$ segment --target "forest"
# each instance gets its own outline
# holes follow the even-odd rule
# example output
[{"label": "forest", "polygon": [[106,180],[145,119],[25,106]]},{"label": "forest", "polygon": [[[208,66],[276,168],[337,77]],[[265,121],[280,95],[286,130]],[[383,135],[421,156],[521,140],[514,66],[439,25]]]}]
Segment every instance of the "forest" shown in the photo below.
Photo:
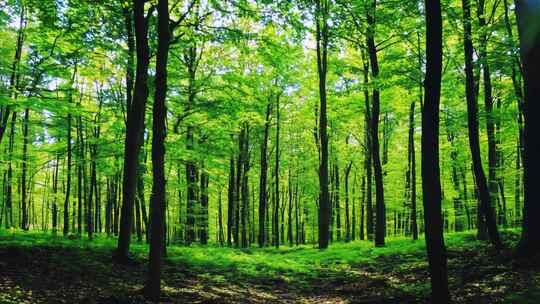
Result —
[{"label": "forest", "polygon": [[539,150],[532,138],[540,101],[540,0],[0,0],[0,303],[510,303],[540,303],[540,206],[536,160]]}]

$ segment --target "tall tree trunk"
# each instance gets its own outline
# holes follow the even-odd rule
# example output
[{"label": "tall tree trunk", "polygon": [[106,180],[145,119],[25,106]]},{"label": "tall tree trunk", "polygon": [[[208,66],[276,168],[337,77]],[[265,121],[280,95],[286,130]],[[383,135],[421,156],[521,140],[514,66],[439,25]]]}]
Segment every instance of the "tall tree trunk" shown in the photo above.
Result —
[{"label": "tall tree trunk", "polygon": [[199,228],[199,234],[200,234],[199,238],[202,245],[206,245],[208,241],[208,233],[209,229],[208,220],[209,216],[208,211],[209,198],[208,191],[209,179],[209,175],[203,166],[201,169],[200,186],[201,213],[200,218],[201,222]]},{"label": "tall tree trunk", "polygon": [[[512,81],[514,90],[516,97],[517,105],[518,113],[517,111],[518,133],[518,154],[517,158],[520,163],[516,164],[517,169],[520,169],[521,165],[521,161],[523,158],[523,146],[524,142],[523,135],[523,112],[524,94],[521,80],[522,76],[521,61],[519,55],[515,54],[513,57],[512,72]],[[510,45],[510,49],[514,49],[516,46],[516,42],[515,42],[509,15],[509,9],[508,0],[503,0],[504,8],[504,13],[505,27],[507,32],[508,38]],[[515,212],[518,212],[517,208]],[[518,173],[520,170],[517,170]],[[519,180],[516,181],[519,183]]]},{"label": "tall tree trunk", "polygon": [[369,62],[363,49],[361,52],[363,65],[364,103],[365,103],[364,116],[365,149],[364,154],[364,166],[366,173],[365,180],[367,181],[365,186],[366,192],[365,200],[367,217],[366,215],[366,232],[368,240],[372,240],[374,231],[373,218],[372,189],[372,168],[373,170],[372,161],[371,131],[371,120],[370,118],[371,114],[370,99],[368,87],[369,81]]},{"label": "tall tree trunk", "polygon": [[513,225],[518,226],[520,222],[521,218],[521,209],[522,211],[521,202],[521,181],[522,177],[521,170],[521,157],[520,159],[521,151],[521,144],[518,138],[516,146],[516,155],[515,168],[516,172],[514,178],[514,216]]},{"label": "tall tree trunk", "polygon": [[242,184],[244,157],[243,150],[244,152],[245,129],[243,125],[240,132],[238,139],[238,156],[236,160],[236,177],[234,193],[234,203],[235,207],[234,212],[234,230],[233,228],[234,243],[237,248],[240,246],[240,232],[241,210]]},{"label": "tall tree trunk", "polygon": [[[145,142],[143,139],[143,135],[145,134],[141,134],[141,139],[142,145],[141,150],[139,154],[139,161],[138,165],[139,167],[137,171],[138,172],[137,183],[137,196],[138,204],[140,205],[140,209],[142,218],[141,226],[145,226],[140,228],[142,230],[144,229],[145,238],[147,244],[149,241],[148,235],[149,233],[149,224],[145,201],[144,175],[146,172],[147,152],[146,143],[148,140],[148,136]],[[180,176],[180,174],[177,175]]]},{"label": "tall tree trunk", "polygon": [[276,98],[276,142],[275,163],[274,167],[275,173],[274,172],[275,178],[275,214],[274,218],[275,222],[275,227],[276,227],[274,235],[275,241],[275,247],[279,249],[280,242],[278,224],[279,226],[279,215],[278,215],[280,203],[280,195],[279,191],[280,191],[279,181],[280,177],[279,173],[280,165],[280,149],[279,145],[280,133],[280,105],[279,101],[280,97],[279,94]]},{"label": "tall tree trunk", "polygon": [[493,105],[492,86],[490,70],[487,55],[487,46],[488,40],[487,29],[487,25],[485,17],[485,0],[478,0],[477,15],[481,33],[480,37],[479,60],[481,62],[483,79],[484,99],[486,118],[486,127],[488,143],[488,187],[492,202],[498,200],[497,165],[497,148],[495,136],[495,121],[493,111]]},{"label": "tall tree trunk", "polygon": [[443,220],[441,216],[441,210],[442,204],[439,159],[439,113],[442,67],[442,18],[440,0],[426,0],[426,65],[425,90],[425,99],[422,114],[422,177],[425,233],[431,283],[431,303],[450,303],[450,296],[448,287],[447,260],[443,232]]},{"label": "tall tree trunk", "polygon": [[270,121],[270,117],[272,106],[271,102],[268,102],[266,110],[263,140],[261,144],[260,166],[259,187],[259,234],[258,239],[259,247],[265,247],[267,240],[267,233],[265,223],[265,214],[267,207],[267,177],[268,165],[267,156],[269,133]]},{"label": "tall tree trunk", "polygon": [[415,101],[413,101],[410,106],[409,119],[409,154],[409,168],[408,168],[410,187],[411,216],[411,228],[412,232],[413,240],[418,240],[417,210],[416,191],[416,156],[414,136],[415,130]]},{"label": "tall tree trunk", "polygon": [[300,226],[299,222],[300,218],[299,209],[299,200],[300,200],[298,191],[299,185],[299,174],[297,173],[295,184],[294,196],[295,212],[295,242],[296,246],[298,246],[300,242]]},{"label": "tall tree trunk", "polygon": [[219,189],[218,198],[218,237],[217,239],[220,246],[223,246],[224,242],[223,228],[222,209],[222,188]]},{"label": "tall tree trunk", "polygon": [[155,93],[153,111],[153,117],[152,160],[152,168],[153,176],[150,236],[149,269],[147,282],[145,288],[145,294],[147,299],[154,301],[159,301],[160,296],[161,274],[162,255],[165,244],[164,236],[165,230],[165,224],[164,220],[165,214],[166,194],[164,166],[166,127],[165,123],[167,111],[166,106],[167,82],[167,61],[168,57],[170,36],[169,27],[169,13],[168,0],[159,0],[157,9],[158,13],[158,41],[156,61],[155,88]]},{"label": "tall tree trunk", "polygon": [[80,115],[77,120],[77,144],[78,148],[77,159],[77,205],[78,203],[77,210],[77,230],[78,236],[82,234],[82,215],[83,193],[83,174],[84,160],[85,162],[84,155],[84,147],[83,149],[84,142],[82,126],[82,118]]},{"label": "tall tree trunk", "polygon": [[[357,182],[357,178],[356,169],[353,176],[352,191],[351,189],[352,194],[351,205],[352,210],[351,227],[351,239],[352,241],[356,240],[356,235],[357,211],[356,200]],[[361,200],[360,203],[363,209],[363,203]]]},{"label": "tall tree trunk", "polygon": [[242,206],[241,215],[241,244],[242,248],[247,248],[249,242],[248,233],[249,209],[249,169],[249,126],[245,122],[244,129],[244,140],[241,153],[242,155],[243,165],[241,185]]},{"label": "tall tree trunk", "polygon": [[[67,171],[66,190],[64,204],[64,218],[63,233],[65,237],[69,232],[69,207],[71,191],[71,185],[72,151],[72,115],[70,111],[67,116],[67,136],[66,140],[67,144]],[[72,75],[71,84],[69,91],[68,101],[71,105],[73,96],[73,86],[77,72],[77,64],[75,64],[74,70]]]},{"label": "tall tree trunk", "polygon": [[[195,213],[198,208],[196,206],[199,202],[197,179],[198,175],[198,169],[194,159],[189,158],[186,163],[187,204],[187,227],[186,242],[188,245],[196,239],[195,227],[197,226]],[[184,56],[188,73],[187,106],[185,111],[187,112],[191,111],[195,101],[196,93],[195,82],[199,55],[197,49],[196,45],[191,45],[185,52]],[[187,125],[186,138],[186,149],[189,151],[193,151],[195,142],[194,137],[195,127],[191,124]]]},{"label": "tall tree trunk", "polygon": [[[128,53],[133,45],[133,36],[132,15],[133,15],[136,45],[136,56],[137,60],[136,69],[136,74],[133,99],[125,101],[128,106],[126,129],[126,136],[124,148],[124,159],[122,193],[122,200],[120,230],[116,255],[117,260],[124,261],[128,259],[129,249],[133,223],[133,209],[137,186],[137,181],[138,157],[140,149],[139,140],[140,134],[144,129],[144,122],[146,102],[149,94],[147,82],[150,53],[147,36],[148,32],[148,21],[145,16],[144,0],[133,0],[132,13],[127,7],[124,12],[126,29],[128,36]],[[127,75],[127,82],[129,82],[130,72],[129,62],[128,61]],[[126,87],[127,97],[131,96],[130,88]]]},{"label": "tall tree trunk", "polygon": [[475,91],[475,83],[473,71],[473,47],[471,37],[471,10],[469,0],[462,0],[463,10],[464,34],[465,65],[466,81],[466,91],[468,119],[469,141],[472,158],[474,174],[480,200],[481,210],[488,230],[490,241],[497,247],[501,247],[502,245],[497,228],[486,178],[483,168],[480,152],[480,147],[478,129],[478,108]]},{"label": "tall tree trunk", "polygon": [[362,182],[361,187],[362,195],[360,203],[361,204],[360,217],[360,233],[359,237],[361,241],[365,239],[365,227],[364,229],[365,223],[365,214],[364,216],[365,211],[364,207],[366,199],[366,176],[362,176]]},{"label": "tall tree trunk", "polygon": [[[11,98],[16,99],[18,95],[17,88],[18,90],[18,81],[20,78],[19,71],[19,67],[21,59],[23,48],[24,41],[24,37],[26,25],[25,10],[24,3],[21,3],[20,13],[19,18],[19,26],[17,32],[17,40],[15,52],[13,60],[11,66],[11,72],[9,86]],[[10,105],[0,106],[0,144],[2,140],[7,126],[10,115],[11,109]]]},{"label": "tall tree trunk", "polygon": [[[385,244],[386,215],[384,197],[382,169],[380,157],[378,129],[379,124],[380,102],[380,91],[376,86],[372,93],[372,109],[370,117],[371,121],[370,127],[371,135],[371,150],[376,192],[376,216],[375,239],[375,246],[379,247]],[[368,25],[367,36],[367,43],[368,51],[371,67],[372,80],[376,81],[379,74],[379,68],[377,51],[374,39],[376,22],[375,16],[377,0],[372,0],[367,11],[367,21]]]},{"label": "tall tree trunk", "polygon": [[341,223],[341,217],[340,196],[340,187],[339,168],[337,164],[337,159],[336,161],[336,165],[334,165],[334,176],[335,180],[334,193],[335,210],[336,210],[335,214],[336,218],[336,223],[337,241],[341,241],[342,236],[341,234],[342,230]]},{"label": "tall tree trunk", "polygon": [[320,105],[319,106],[319,133],[318,137],[320,144],[319,182],[320,185],[319,217],[318,241],[320,250],[328,248],[329,232],[329,224],[330,210],[328,182],[328,148],[327,125],[327,108],[326,87],[327,65],[327,54],[329,30],[328,20],[329,16],[329,6],[330,4],[328,0],[317,0],[316,17],[317,64],[318,69]]},{"label": "tall tree trunk", "polygon": [[28,154],[28,136],[29,114],[29,110],[30,109],[26,108],[24,113],[23,130],[23,154],[22,165],[21,182],[22,180],[21,191],[22,195],[21,198],[22,212],[22,216],[21,229],[25,230],[29,229],[28,215],[27,202],[27,180]]},{"label": "tall tree trunk", "polygon": [[57,154],[55,162],[55,167],[53,179],[53,193],[52,214],[52,231],[55,236],[57,232],[58,216],[57,198],[58,182],[59,160],[59,155]]},{"label": "tall tree trunk", "polygon": [[[345,170],[345,228],[346,230],[345,241],[348,242],[351,240],[351,231],[349,203],[349,177],[351,169],[353,164],[351,160]],[[354,204],[353,206],[353,211],[354,209]]]},{"label": "tall tree trunk", "polygon": [[524,209],[522,233],[518,248],[518,252],[523,256],[532,256],[540,251],[540,244],[538,241],[540,234],[540,222],[538,219],[540,215],[539,192],[538,187],[536,184],[539,179],[536,163],[536,158],[538,154],[538,145],[532,133],[539,129],[537,116],[539,112],[540,94],[540,36],[538,31],[529,31],[532,25],[537,23],[540,18],[540,12],[538,8],[540,4],[540,0],[532,0],[528,1],[520,0],[516,0],[516,7],[520,40],[520,52],[523,69],[523,75],[525,92],[524,105],[524,152],[523,156],[524,172]]},{"label": "tall tree trunk", "polygon": [[293,245],[293,221],[292,217],[293,203],[293,193],[292,178],[290,173],[290,169],[289,167],[288,174],[288,213],[287,215],[288,219],[287,232],[287,239],[289,242],[289,246],[292,247]]},{"label": "tall tree trunk", "polygon": [[235,193],[234,195],[235,189],[235,175],[234,156],[231,155],[229,169],[228,197],[227,216],[227,245],[232,248],[232,242],[234,215],[235,202],[234,201]]},{"label": "tall tree trunk", "polygon": [[[187,194],[187,207],[186,214],[187,218],[186,223],[186,244],[189,245],[196,239],[195,228],[196,223],[195,218],[195,213],[197,202],[198,202],[197,197],[197,168],[193,160],[188,160],[186,164],[186,172]],[[193,150],[193,127],[189,126],[187,133],[187,142],[188,150]]]}]

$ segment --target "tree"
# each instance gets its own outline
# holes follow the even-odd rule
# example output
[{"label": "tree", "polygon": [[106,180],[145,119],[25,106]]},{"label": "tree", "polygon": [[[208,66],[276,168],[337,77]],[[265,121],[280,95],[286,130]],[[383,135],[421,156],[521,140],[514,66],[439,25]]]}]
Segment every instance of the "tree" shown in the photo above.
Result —
[{"label": "tree", "polygon": [[149,269],[145,292],[146,298],[155,301],[159,301],[160,295],[161,273],[162,254],[165,243],[165,217],[166,185],[164,165],[166,128],[165,122],[167,110],[166,106],[167,84],[167,65],[170,41],[170,35],[169,12],[168,0],[159,0],[157,9],[158,15],[158,43],[156,59],[155,92],[153,109],[152,146],[152,168],[153,178],[150,235]]},{"label": "tree", "polygon": [[261,145],[260,166],[260,170],[259,195],[259,235],[258,239],[259,247],[265,247],[267,240],[267,235],[266,230],[265,221],[267,206],[267,174],[268,168],[267,154],[269,134],[270,119],[271,111],[272,107],[271,102],[268,102],[266,108],[265,121],[264,126],[263,139]]},{"label": "tree", "polygon": [[319,96],[320,100],[319,109],[318,139],[320,143],[319,184],[320,185],[319,196],[319,249],[325,249],[328,247],[329,233],[330,208],[328,182],[328,149],[327,126],[327,116],[326,79],[328,68],[327,62],[328,54],[329,25],[327,20],[328,18],[330,1],[326,0],[317,0],[316,5],[315,17],[316,25],[317,59],[317,67],[319,82]]},{"label": "tree", "polygon": [[521,239],[518,248],[518,253],[522,256],[531,256],[540,252],[540,245],[537,238],[540,234],[540,223],[537,218],[540,214],[540,206],[538,203],[538,188],[534,183],[539,180],[538,173],[535,166],[535,160],[538,153],[538,144],[533,138],[533,131],[539,129],[537,118],[540,96],[540,36],[537,31],[528,31],[532,26],[536,26],[540,17],[540,12],[538,9],[540,1],[536,0],[530,1],[516,0],[516,9],[520,41],[520,55],[523,69],[524,91],[524,116],[525,120],[524,125],[524,156],[523,160],[524,168],[524,216]]},{"label": "tree", "polygon": [[[136,47],[136,74],[133,98],[132,101],[128,100],[126,108],[127,112],[126,137],[124,147],[124,154],[122,200],[120,229],[117,250],[115,254],[118,261],[124,261],[128,259],[130,241],[133,223],[133,209],[137,186],[137,172],[138,166],[137,162],[140,148],[140,134],[144,128],[144,120],[146,103],[149,93],[147,82],[150,52],[148,42],[148,17],[145,17],[144,1],[138,0],[133,0],[132,12],[133,16],[135,33]],[[128,23],[128,35],[130,32],[130,28]],[[130,77],[128,72],[128,82]]]},{"label": "tree", "polygon": [[447,263],[443,232],[443,224],[441,212],[441,192],[439,158],[439,112],[442,66],[442,26],[441,3],[437,0],[425,0],[426,16],[426,55],[425,100],[422,112],[422,177],[424,216],[426,243],[431,281],[431,302],[436,303],[450,303],[450,297],[448,288]]},{"label": "tree", "polygon": [[467,108],[468,120],[469,142],[472,159],[474,175],[479,197],[481,216],[485,221],[489,235],[490,240],[497,248],[502,246],[498,232],[491,201],[491,197],[489,191],[485,174],[483,168],[480,152],[480,146],[478,130],[478,108],[475,90],[475,82],[473,68],[473,49],[471,27],[471,12],[469,0],[462,0],[464,28],[464,43],[465,63]]},{"label": "tree", "polygon": [[[371,135],[370,142],[371,154],[376,192],[376,214],[375,237],[375,246],[384,246],[385,242],[384,240],[386,231],[386,215],[384,197],[383,176],[380,155],[378,125],[379,127],[380,99],[380,91],[376,84],[372,92],[372,101],[370,119],[370,128]],[[366,37],[370,66],[371,64],[371,74],[374,81],[376,81],[379,74],[379,66],[377,54],[377,50],[374,39],[376,23],[375,15],[376,11],[377,0],[373,0],[368,4],[367,11],[367,18],[368,28]]]}]

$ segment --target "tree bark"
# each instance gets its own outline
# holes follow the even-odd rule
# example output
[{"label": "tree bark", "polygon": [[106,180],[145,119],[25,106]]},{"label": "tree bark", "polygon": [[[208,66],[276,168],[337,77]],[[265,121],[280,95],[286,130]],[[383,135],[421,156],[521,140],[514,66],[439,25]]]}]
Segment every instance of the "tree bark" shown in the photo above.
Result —
[{"label": "tree bark", "polygon": [[409,157],[409,169],[408,167],[409,178],[411,210],[411,228],[412,232],[413,240],[418,240],[417,210],[416,191],[416,156],[414,136],[415,130],[415,101],[413,101],[410,106],[409,119]]},{"label": "tree bark", "polygon": [[27,202],[27,178],[28,156],[28,136],[29,114],[29,110],[30,109],[26,108],[24,113],[23,130],[23,156],[22,163],[21,184],[22,182],[21,189],[21,206],[22,216],[21,229],[25,230],[29,229],[28,215]]},{"label": "tree bark", "polygon": [[[345,226],[346,232],[345,237],[345,241],[348,242],[351,240],[351,230],[349,200],[349,178],[351,169],[353,164],[351,160],[345,170]],[[354,210],[354,205],[353,208]]]},{"label": "tree bark", "polygon": [[[375,239],[375,246],[379,247],[384,246],[385,242],[386,216],[384,197],[382,169],[380,157],[378,129],[379,124],[380,102],[380,90],[376,87],[372,90],[372,109],[370,117],[371,121],[370,127],[371,135],[371,154],[375,181],[376,195],[376,216]],[[379,74],[379,68],[377,52],[374,38],[376,22],[375,16],[377,0],[372,0],[367,11],[367,21],[368,25],[367,36],[367,45],[371,68],[372,79],[376,81]]]},{"label": "tree bark", "polygon": [[[137,59],[134,92],[132,101],[127,100],[126,104],[130,105],[127,113],[126,136],[124,148],[124,161],[123,174],[121,215],[120,230],[117,249],[115,254],[118,261],[124,261],[128,259],[129,249],[133,223],[133,214],[134,200],[136,195],[137,177],[137,162],[140,149],[139,140],[140,134],[144,129],[144,122],[146,102],[149,94],[147,82],[150,53],[147,36],[148,32],[148,21],[144,14],[144,0],[133,0],[133,15],[136,45],[136,57]],[[126,28],[128,35],[128,43],[130,40],[129,36],[131,32],[131,14],[125,17],[126,21]],[[129,92],[126,96],[130,96]]]},{"label": "tree bark", "polygon": [[372,164],[371,127],[371,120],[370,118],[371,112],[369,90],[368,91],[369,77],[369,62],[363,50],[361,52],[363,64],[364,104],[365,102],[364,117],[365,146],[364,161],[364,166],[366,173],[365,179],[366,181],[365,189],[366,193],[365,200],[367,217],[366,215],[366,232],[368,241],[373,239],[373,231],[374,227],[373,222],[372,183],[372,172],[373,168]]},{"label": "tree bark", "polygon": [[235,201],[234,203],[235,191],[235,173],[234,160],[234,156],[231,155],[230,159],[229,170],[228,196],[227,217],[227,245],[232,248],[232,242],[234,215]]},{"label": "tree bark", "polygon": [[502,245],[497,228],[486,178],[483,168],[480,152],[480,146],[478,130],[478,108],[475,91],[475,83],[473,71],[473,46],[471,38],[471,13],[469,0],[462,0],[463,8],[464,36],[465,65],[466,81],[466,91],[467,103],[468,121],[469,141],[471,152],[473,165],[473,169],[480,201],[482,217],[484,217],[490,240],[496,247],[501,247]]},{"label": "tree bark", "polygon": [[447,264],[446,250],[444,242],[443,229],[443,221],[441,213],[442,204],[439,159],[439,113],[442,67],[442,24],[441,5],[439,0],[425,0],[426,12],[426,66],[425,89],[425,99],[422,114],[422,177],[425,233],[431,283],[431,303],[450,303],[450,296],[448,287]]},{"label": "tree bark", "polygon": [[[19,73],[19,67],[21,59],[23,49],[24,39],[24,34],[26,26],[25,9],[24,4],[21,3],[21,9],[19,19],[19,27],[17,31],[17,40],[15,52],[11,67],[11,71],[10,80],[9,84],[10,94],[13,99],[16,99],[18,95],[17,88],[18,90],[18,81],[20,77]],[[7,126],[10,115],[11,109],[10,105],[0,106],[0,144],[2,140]]]},{"label": "tree bark", "polygon": [[145,295],[148,300],[159,301],[160,296],[161,274],[162,254],[164,251],[165,242],[164,238],[165,230],[165,224],[164,220],[165,214],[166,194],[164,166],[165,147],[164,144],[166,136],[166,120],[167,110],[166,105],[167,83],[167,61],[168,57],[170,36],[169,27],[169,13],[168,0],[159,0],[157,9],[158,13],[158,41],[156,61],[155,88],[155,93],[153,110],[152,165],[153,180],[152,191],[152,202],[149,262],[148,278],[145,288]]},{"label": "tree bark", "polygon": [[328,0],[317,0],[316,15],[317,65],[319,84],[319,96],[320,100],[319,109],[319,133],[318,137],[320,144],[319,182],[320,186],[319,217],[318,237],[319,249],[325,249],[328,247],[329,233],[329,221],[330,211],[328,181],[328,148],[327,125],[327,108],[326,87],[327,65],[327,54],[329,27],[327,20],[329,16],[329,6],[330,4]]},{"label": "tree bark", "polygon": [[203,166],[201,169],[200,186],[201,213],[200,215],[199,238],[201,245],[206,245],[208,242],[208,229],[209,231],[208,220],[209,215],[208,213],[209,199],[208,190],[209,180],[209,176],[208,171],[207,173]]},{"label": "tree bark", "polygon": [[516,9],[518,21],[518,27],[520,39],[520,53],[523,69],[523,76],[525,92],[524,97],[524,151],[523,155],[524,173],[524,209],[522,233],[518,248],[518,253],[522,256],[531,256],[540,252],[540,243],[538,239],[540,235],[540,222],[538,219],[540,215],[539,192],[537,184],[539,179],[536,160],[538,153],[538,144],[534,137],[533,133],[539,129],[538,120],[540,97],[540,36],[537,31],[529,31],[532,25],[537,23],[540,18],[540,12],[538,8],[540,4],[540,0],[532,0],[528,1],[520,0],[516,0]]},{"label": "tree bark", "polygon": [[269,133],[270,121],[270,117],[272,106],[271,102],[268,102],[266,109],[265,121],[264,128],[263,140],[261,144],[260,165],[259,188],[259,234],[258,239],[259,247],[265,247],[267,240],[267,236],[265,224],[265,214],[267,207],[267,177],[268,165],[267,156]]}]

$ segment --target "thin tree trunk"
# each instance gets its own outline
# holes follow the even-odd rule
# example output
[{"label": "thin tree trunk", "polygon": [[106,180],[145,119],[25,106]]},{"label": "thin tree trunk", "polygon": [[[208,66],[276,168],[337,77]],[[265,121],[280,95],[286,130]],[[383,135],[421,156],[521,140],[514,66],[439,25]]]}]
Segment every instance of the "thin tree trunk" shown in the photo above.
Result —
[{"label": "thin tree trunk", "polygon": [[22,183],[21,188],[21,194],[22,192],[21,200],[22,216],[21,229],[25,230],[29,229],[28,217],[27,200],[27,179],[26,181],[28,162],[28,136],[29,114],[29,110],[30,109],[26,108],[24,113],[23,130],[23,151],[22,168],[21,179]]},{"label": "thin tree trunk", "polygon": [[[379,123],[380,101],[380,94],[379,90],[376,86],[372,92],[372,109],[370,117],[371,121],[370,127],[371,135],[371,152],[376,190],[376,216],[375,239],[375,246],[379,247],[385,244],[386,215],[385,208],[383,182],[382,169],[380,157],[378,129]],[[376,22],[375,17],[376,6],[377,0],[372,0],[367,12],[367,21],[368,25],[367,38],[367,43],[368,51],[371,67],[371,72],[373,80],[377,80],[379,73],[379,68],[376,45],[374,39]]]},{"label": "thin tree trunk", "polygon": [[241,153],[242,155],[243,164],[241,187],[242,204],[241,217],[241,244],[242,248],[247,248],[249,242],[248,233],[249,209],[249,179],[249,148],[249,127],[246,122],[244,126],[244,140]]},{"label": "thin tree trunk", "polygon": [[329,27],[328,23],[329,13],[329,6],[330,4],[328,0],[317,0],[316,17],[317,64],[318,70],[320,103],[319,108],[319,134],[318,138],[320,143],[319,183],[320,184],[319,217],[319,227],[318,231],[319,235],[319,249],[325,249],[328,247],[329,233],[329,221],[330,211],[328,182],[328,149],[327,126],[326,84],[327,68],[327,50],[329,37]]},{"label": "thin tree trunk", "polygon": [[[351,240],[351,227],[350,220],[349,199],[349,177],[351,169],[353,164],[351,160],[345,170],[345,224],[346,232],[345,241],[348,242]],[[354,209],[354,204],[353,206],[353,211]]]},{"label": "thin tree trunk", "polygon": [[265,214],[267,207],[267,175],[268,167],[267,156],[269,133],[270,121],[270,117],[272,106],[271,102],[268,102],[266,110],[263,140],[261,144],[260,166],[259,193],[259,234],[258,239],[259,247],[264,247],[267,241],[267,237],[265,223]]},{"label": "thin tree trunk", "polygon": [[275,227],[276,227],[274,236],[275,240],[275,247],[279,249],[280,242],[278,224],[279,226],[279,215],[278,215],[280,203],[280,196],[279,192],[280,190],[279,181],[280,177],[279,173],[280,163],[280,149],[279,145],[280,133],[280,98],[279,94],[276,98],[276,138],[275,167],[274,165],[275,174],[274,172],[275,178],[275,214],[274,218],[275,222]]},{"label": "thin tree trunk", "polygon": [[[25,29],[26,27],[25,8],[22,2],[21,9],[19,19],[19,27],[17,31],[17,40],[15,52],[11,67],[11,71],[10,80],[9,84],[10,94],[13,99],[16,99],[18,95],[17,89],[18,85],[18,81],[20,78],[19,71],[19,67],[21,59],[23,49]],[[10,115],[11,109],[10,105],[0,106],[0,144],[2,140],[7,126]]]},{"label": "thin tree trunk", "polygon": [[411,212],[411,228],[412,232],[413,240],[418,240],[417,210],[416,191],[416,156],[414,136],[415,124],[415,101],[413,101],[410,106],[409,121],[409,168],[408,172],[410,175],[409,181],[410,183],[410,190]]},{"label": "thin tree trunk", "polygon": [[227,218],[227,246],[232,247],[233,224],[234,220],[234,211],[235,205],[234,201],[235,193],[234,195],[235,189],[235,175],[234,156],[231,155],[229,169],[228,197]]},{"label": "thin tree trunk", "polygon": [[55,165],[55,170],[53,180],[53,193],[52,214],[52,228],[53,234],[57,234],[58,215],[57,198],[58,182],[59,160],[59,156],[58,153],[56,158]]},{"label": "thin tree trunk", "polygon": [[224,243],[223,227],[222,210],[222,190],[220,187],[218,195],[218,242],[222,247]]},{"label": "thin tree trunk", "polygon": [[[70,111],[67,116],[67,139],[66,137],[67,145],[67,173],[66,190],[64,204],[64,218],[63,233],[65,237],[69,232],[69,205],[70,201],[71,189],[71,179],[72,157],[72,120],[72,115]],[[72,102],[73,86],[75,78],[77,71],[77,64],[75,64],[74,70],[72,76],[71,82],[71,86],[69,90],[69,94],[68,101],[70,105]]]},{"label": "thin tree trunk", "polygon": [[370,98],[368,89],[369,79],[369,63],[364,51],[362,50],[363,71],[364,95],[365,110],[364,108],[365,142],[364,167],[366,171],[365,181],[367,181],[365,186],[366,192],[365,200],[366,204],[366,232],[368,240],[372,240],[373,236],[374,228],[372,196],[372,158],[371,133],[370,129],[371,121],[370,114],[371,116]]},{"label": "thin tree trunk", "polygon": [[488,143],[488,187],[492,202],[498,200],[497,167],[497,148],[495,136],[495,121],[493,111],[493,103],[491,75],[488,62],[487,53],[487,45],[488,41],[487,32],[487,24],[485,18],[485,0],[478,0],[477,15],[481,33],[480,37],[479,60],[481,62],[483,79],[484,98],[486,121],[486,128]]},{"label": "thin tree trunk", "polygon": [[208,194],[209,176],[208,172],[205,171],[204,167],[202,167],[201,170],[200,186],[201,214],[200,218],[201,222],[199,229],[200,229],[199,234],[200,234],[199,238],[202,245],[206,245],[208,242],[208,230],[209,232],[208,220],[209,216],[208,211],[209,198]]}]

